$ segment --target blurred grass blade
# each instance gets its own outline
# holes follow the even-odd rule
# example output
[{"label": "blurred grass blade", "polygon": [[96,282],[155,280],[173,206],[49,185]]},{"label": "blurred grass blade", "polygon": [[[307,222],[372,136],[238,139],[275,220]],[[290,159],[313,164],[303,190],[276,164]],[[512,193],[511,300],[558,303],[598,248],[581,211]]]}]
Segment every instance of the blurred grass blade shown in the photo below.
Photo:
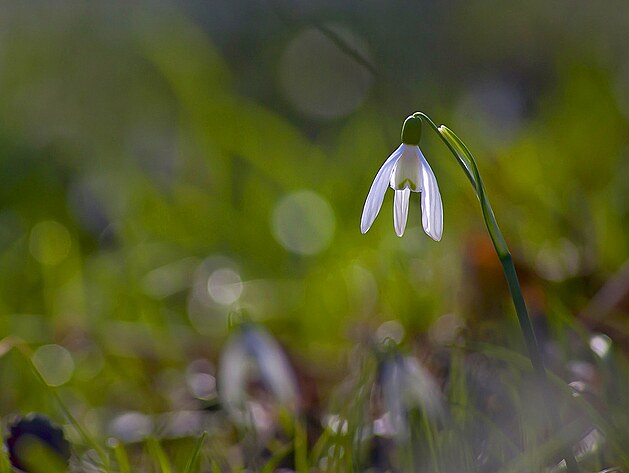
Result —
[{"label": "blurred grass blade", "polygon": [[307,430],[299,417],[296,417],[294,439],[295,462],[296,473],[308,473],[307,444]]},{"label": "blurred grass blade", "polygon": [[[10,473],[12,472],[12,468],[9,461],[7,455],[7,453],[3,448],[1,452],[0,450],[0,473]],[[4,441],[1,443],[4,444]]]},{"label": "blurred grass blade", "polygon": [[123,444],[119,441],[115,440],[113,444],[113,448],[116,459],[121,473],[131,473],[130,466],[127,454]]},{"label": "blurred grass blade", "polygon": [[530,449],[526,452],[521,453],[513,462],[501,469],[498,473],[517,473],[537,468],[541,461],[546,463],[550,463],[554,461],[559,461],[562,449],[566,442],[575,442],[575,431],[580,430],[582,422],[576,421],[566,425],[558,432],[556,432],[542,444],[538,448]]},{"label": "blurred grass blade", "polygon": [[172,473],[172,469],[167,457],[159,441],[154,437],[150,437],[147,441],[147,445],[149,452],[150,456],[156,461],[160,469],[161,473]]},{"label": "blurred grass blade", "polygon": [[[563,395],[561,402],[565,403],[570,402],[574,403],[579,410],[590,418],[591,422],[596,425],[606,437],[608,443],[619,459],[629,465],[629,454],[615,435],[609,435],[610,432],[615,432],[614,425],[602,415],[588,402],[581,396],[575,397],[571,388],[567,385],[565,381],[550,371],[547,372],[548,380]],[[486,343],[482,343],[474,342],[467,345],[472,350],[505,362],[522,370],[528,372],[532,370],[529,359],[523,355],[506,348]]]},{"label": "blurred grass blade", "polygon": [[[207,431],[204,431],[196,443],[191,455],[189,458],[185,468],[184,469],[184,473],[193,473],[194,469],[197,464],[199,455],[202,447],[207,436]],[[212,466],[214,470],[214,463],[213,461]]]},{"label": "blurred grass blade", "polygon": [[328,445],[332,437],[331,430],[326,427],[315,443],[311,450],[310,457],[310,464],[317,464],[321,458],[323,454],[324,450]]},{"label": "blurred grass blade", "polygon": [[16,446],[21,461],[29,472],[34,473],[66,473],[68,469],[65,461],[60,458],[58,454],[43,442],[33,437],[27,437],[22,441],[18,442]]},{"label": "blurred grass blade", "polygon": [[288,444],[286,445],[281,445],[276,448],[271,458],[267,460],[264,466],[261,470],[262,473],[270,473],[274,472],[279,464],[293,449],[293,444]]}]

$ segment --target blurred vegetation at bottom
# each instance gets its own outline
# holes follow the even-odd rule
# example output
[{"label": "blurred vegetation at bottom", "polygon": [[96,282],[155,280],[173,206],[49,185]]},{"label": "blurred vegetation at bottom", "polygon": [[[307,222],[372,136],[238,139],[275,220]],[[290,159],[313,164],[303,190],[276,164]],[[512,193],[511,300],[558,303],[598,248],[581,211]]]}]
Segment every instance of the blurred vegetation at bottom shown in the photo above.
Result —
[{"label": "blurred vegetation at bottom", "polygon": [[[271,92],[276,58],[303,27],[309,40],[330,38],[300,22],[281,26],[272,9],[264,9],[257,28],[271,37],[247,63],[247,52],[204,31],[202,21],[166,2],[133,7],[116,1],[92,7],[70,0],[61,6],[8,4],[0,22],[0,371],[0,412],[5,440],[16,416],[39,411],[61,425],[71,446],[70,470],[119,472],[296,471],[391,471],[474,472],[563,471],[561,447],[571,444],[583,471],[629,471],[628,261],[629,249],[629,121],[620,65],[611,47],[602,58],[571,45],[571,26],[552,15],[557,28],[535,30],[547,43],[553,85],[542,88],[528,114],[511,123],[491,108],[469,113],[487,91],[465,81],[440,83],[428,74],[408,73],[415,93],[383,75],[353,112],[327,121],[301,115]],[[474,151],[499,222],[511,247],[551,378],[552,394],[543,401],[532,375],[501,270],[487,237],[472,189],[436,138],[425,132],[421,146],[438,179],[444,203],[445,233],[438,245],[422,233],[417,195],[413,195],[405,238],[394,236],[390,192],[372,229],[363,237],[358,224],[364,199],[377,169],[395,147],[401,120],[419,108],[454,129]],[[484,25],[460,29],[461,16],[453,15],[440,33],[462,40],[459,55],[476,59],[489,41],[467,42]],[[563,424],[559,432],[548,427],[546,405],[557,410]],[[395,46],[383,41],[372,53],[384,64]],[[493,2],[477,1],[469,14],[484,17]],[[457,67],[425,52],[425,63],[438,68]],[[0,472],[11,471],[7,452],[0,454]],[[513,16],[508,21],[535,22],[536,16]],[[566,33],[565,41],[550,41],[557,30]],[[259,30],[242,18],[241,30]],[[305,95],[313,83],[298,83]],[[456,69],[442,76],[459,77]]]}]

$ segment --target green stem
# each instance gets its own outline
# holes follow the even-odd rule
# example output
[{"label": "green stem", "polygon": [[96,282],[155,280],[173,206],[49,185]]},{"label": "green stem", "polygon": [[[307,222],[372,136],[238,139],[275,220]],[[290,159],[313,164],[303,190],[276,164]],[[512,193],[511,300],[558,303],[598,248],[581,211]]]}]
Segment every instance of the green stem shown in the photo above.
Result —
[{"label": "green stem", "polygon": [[451,152],[457,160],[458,163],[461,167],[474,189],[478,196],[478,192],[475,179],[473,172],[470,168],[470,166],[465,159],[461,157],[457,151],[453,146],[441,133],[438,126],[431,120],[428,116],[421,112],[417,112],[412,115],[422,118],[423,122],[428,124]]},{"label": "green stem", "polygon": [[[525,303],[511,254],[496,220],[495,216],[485,192],[485,188],[473,156],[465,144],[449,129],[443,125],[437,127],[429,117],[418,111],[415,116],[420,117],[435,131],[455,157],[473,186],[480,203],[485,223],[495,249],[503,269],[516,312],[519,324],[525,340],[530,360],[545,398],[549,404],[553,402],[542,357]],[[570,447],[566,446],[562,451],[569,473],[579,473],[578,466]],[[560,429],[560,421],[558,410],[553,406],[545,406],[554,430]]]}]

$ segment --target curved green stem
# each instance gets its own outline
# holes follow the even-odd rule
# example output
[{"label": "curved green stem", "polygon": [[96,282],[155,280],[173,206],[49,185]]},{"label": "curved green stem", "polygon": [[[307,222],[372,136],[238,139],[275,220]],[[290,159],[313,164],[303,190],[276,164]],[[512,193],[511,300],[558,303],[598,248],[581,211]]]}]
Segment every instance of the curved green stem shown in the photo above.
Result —
[{"label": "curved green stem", "polygon": [[[437,134],[452,153],[470,181],[480,202],[484,220],[489,234],[503,269],[516,312],[519,324],[525,340],[529,357],[547,403],[551,403],[552,399],[548,384],[547,377],[541,354],[523,296],[511,254],[496,220],[485,190],[484,185],[473,155],[456,134],[443,125],[438,127],[428,116],[421,112],[416,112],[414,116],[421,117]],[[578,466],[570,447],[566,446],[563,453],[568,473],[579,473]],[[553,406],[545,406],[554,429],[558,429],[560,425],[560,420],[557,409]]]},{"label": "curved green stem", "polygon": [[438,126],[425,114],[421,112],[416,112],[412,115],[414,116],[422,118],[423,122],[428,124],[451,152],[454,156],[469,180],[478,196],[478,194],[475,177],[473,172],[470,168],[470,166],[466,160],[461,157],[453,146],[441,133]]},{"label": "curved green stem", "polygon": [[[466,158],[472,169],[473,176],[476,183],[475,187],[476,193],[479,199],[484,219],[493,244],[498,255],[501,261],[504,259],[511,259],[509,249],[497,223],[495,216],[485,192],[485,188],[475,161],[471,153],[466,146],[453,132],[443,125],[438,128],[439,134],[446,140],[453,143],[456,151]],[[526,308],[524,305],[523,309],[526,313]],[[520,284],[516,284],[518,289]]]}]

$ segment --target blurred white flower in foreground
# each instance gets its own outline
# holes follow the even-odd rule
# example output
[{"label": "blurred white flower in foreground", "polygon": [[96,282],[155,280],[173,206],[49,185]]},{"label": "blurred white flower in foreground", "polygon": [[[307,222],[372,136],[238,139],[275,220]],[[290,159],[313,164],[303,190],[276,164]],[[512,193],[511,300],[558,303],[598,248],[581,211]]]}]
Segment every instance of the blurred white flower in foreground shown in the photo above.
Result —
[{"label": "blurred white flower in foreground", "polygon": [[378,386],[380,390],[383,411],[383,415],[374,422],[374,430],[377,435],[396,437],[400,439],[407,439],[410,430],[409,423],[410,412],[414,409],[418,409],[431,421],[436,422],[443,418],[445,414],[441,393],[437,384],[430,373],[414,358],[395,353],[387,353],[384,359],[379,363],[378,374]]},{"label": "blurred white flower in foreground", "polygon": [[297,408],[297,386],[293,370],[278,343],[264,330],[251,324],[242,324],[230,338],[222,353],[218,373],[218,388],[221,404],[236,423],[243,425],[254,425],[259,432],[272,429],[276,414],[283,412],[294,412]]},{"label": "blurred white flower in foreground", "polygon": [[409,200],[411,191],[421,193],[422,225],[426,233],[435,241],[439,241],[442,237],[443,225],[443,213],[442,202],[437,182],[433,172],[418,146],[421,133],[421,121],[419,117],[410,116],[405,120],[402,130],[402,144],[392,153],[379,170],[372,184],[364,206],[361,221],[361,233],[366,233],[373,223],[381,208],[387,186],[395,190],[394,203],[394,225],[397,236],[402,236],[406,226]]}]

